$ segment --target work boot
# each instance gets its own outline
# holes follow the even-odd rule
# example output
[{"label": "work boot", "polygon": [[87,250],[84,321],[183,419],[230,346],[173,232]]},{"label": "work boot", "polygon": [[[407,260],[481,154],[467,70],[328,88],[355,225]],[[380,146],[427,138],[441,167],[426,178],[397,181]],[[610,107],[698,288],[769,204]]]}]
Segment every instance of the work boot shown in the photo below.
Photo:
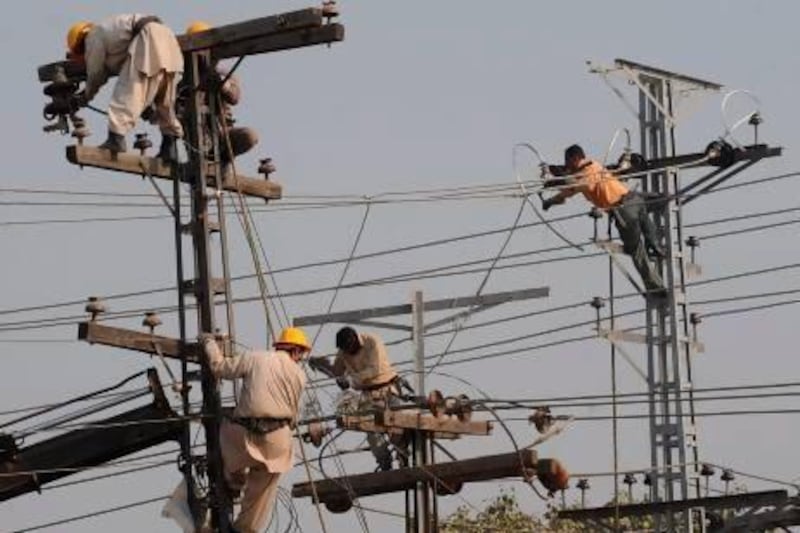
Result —
[{"label": "work boot", "polygon": [[109,131],[108,136],[105,142],[97,147],[101,149],[105,149],[115,154],[127,151],[125,136]]},{"label": "work boot", "polygon": [[376,454],[375,460],[378,464],[377,472],[387,472],[392,469],[392,454],[387,447]]},{"label": "work boot", "polygon": [[161,143],[157,157],[161,159],[163,162],[168,163],[176,162],[178,158],[177,151],[177,137],[163,134]]}]

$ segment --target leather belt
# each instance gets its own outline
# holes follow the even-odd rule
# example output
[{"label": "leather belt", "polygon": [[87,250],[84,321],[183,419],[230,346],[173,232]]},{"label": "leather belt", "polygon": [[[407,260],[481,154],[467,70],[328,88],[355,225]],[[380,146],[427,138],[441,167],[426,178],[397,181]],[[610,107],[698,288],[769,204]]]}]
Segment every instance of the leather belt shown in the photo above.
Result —
[{"label": "leather belt", "polygon": [[396,384],[400,376],[395,376],[395,377],[386,382],[381,384],[367,385],[360,388],[359,390],[364,391],[370,392],[378,390],[389,386],[396,385]]},{"label": "leather belt", "polygon": [[135,37],[150,23],[156,22],[157,24],[162,22],[160,18],[156,16],[144,16],[136,21],[133,25],[132,30],[132,36]]},{"label": "leather belt", "polygon": [[281,418],[257,417],[232,417],[229,419],[251,432],[260,435],[264,435],[272,432],[291,424],[291,419]]}]

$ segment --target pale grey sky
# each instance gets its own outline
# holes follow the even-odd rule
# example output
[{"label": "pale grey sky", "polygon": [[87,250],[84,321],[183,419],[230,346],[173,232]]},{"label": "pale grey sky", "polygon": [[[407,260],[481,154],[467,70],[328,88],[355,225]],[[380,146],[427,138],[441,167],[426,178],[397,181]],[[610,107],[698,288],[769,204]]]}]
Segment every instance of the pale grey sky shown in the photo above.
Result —
[{"label": "pale grey sky", "polygon": [[[338,45],[249,58],[239,68],[246,96],[237,110],[239,121],[260,130],[263,143],[239,165],[254,175],[257,157],[273,156],[287,196],[348,193],[356,195],[512,181],[511,146],[518,141],[532,141],[552,162],[560,159],[563,147],[576,141],[600,158],[616,128],[636,126],[632,117],[597,77],[586,72],[585,60],[609,63],[621,56],[753,91],[762,101],[762,140],[786,147],[782,159],[761,162],[735,181],[797,171],[798,109],[797,3],[789,1],[630,2],[340,2],[347,39]],[[25,196],[3,192],[4,214],[0,219],[0,246],[3,250],[2,310],[166,286],[174,283],[172,227],[168,219],[127,222],[9,226],[8,221],[165,214],[163,208],[8,205],[25,201],[92,201],[91,197]],[[5,51],[3,187],[151,194],[150,184],[133,177],[71,167],[62,155],[69,138],[41,133],[43,99],[34,69],[62,54],[64,34],[73,21],[131,11],[156,13],[178,30],[195,18],[223,24],[308,6],[305,2],[109,2],[18,2],[0,22]],[[5,370],[0,377],[0,410],[57,401],[108,385],[153,363],[143,356],[72,342],[42,344],[5,340],[75,339],[73,325],[40,330],[0,331]],[[697,387],[793,381],[800,371],[795,342],[797,310],[789,306],[767,311],[708,320],[699,330],[707,352],[694,360]],[[519,398],[606,393],[610,389],[608,348],[599,339],[442,368],[496,396]],[[519,199],[373,206],[359,251],[368,252],[511,225],[519,206]],[[800,435],[796,415],[702,418],[699,433],[702,459],[782,480],[800,476],[792,444]],[[0,505],[0,530],[8,531],[169,493],[180,478],[174,467],[22,497]],[[365,210],[362,206],[328,210],[274,212],[255,216],[275,268],[346,256]],[[586,300],[606,292],[607,260],[587,259],[495,271],[487,292],[549,285],[550,299],[505,306],[478,321]],[[698,251],[707,278],[800,262],[795,225],[707,242]],[[345,281],[355,281],[492,256],[505,236],[496,236],[354,263]],[[796,207],[800,186],[791,179],[704,197],[687,210],[686,223],[757,211]],[[579,423],[541,448],[543,454],[560,458],[573,472],[604,472],[611,469],[611,430],[608,422]],[[342,291],[337,310],[406,302],[416,287],[432,298],[473,294],[483,276],[477,274]],[[594,317],[590,307],[545,315],[461,334],[454,349],[535,332]],[[54,532],[176,531],[152,505],[55,528]],[[678,129],[679,149],[694,152],[722,133],[719,94],[692,102],[693,113]],[[699,287],[689,297],[697,299],[797,288],[797,270]],[[649,465],[647,424],[637,420],[620,422],[620,468],[637,469]],[[283,292],[335,284],[341,273],[341,265],[277,276]],[[460,458],[512,450],[507,438],[499,430],[494,437],[458,441],[452,449]],[[252,346],[263,342],[263,320],[258,304],[238,307],[239,340]],[[515,232],[508,254],[562,244],[554,235],[536,227]],[[526,509],[543,508],[523,485],[508,481],[466,487],[461,496],[477,504],[501,486],[516,487]],[[799,408],[796,398],[701,404],[697,410]],[[286,300],[292,316],[324,312],[330,292]],[[239,228],[231,219],[234,273],[250,273],[253,268]],[[592,333],[585,327],[467,354],[509,350]],[[173,304],[173,292],[110,303],[113,311]],[[45,312],[1,315],[0,323],[81,314],[81,304]],[[592,234],[589,218],[558,225],[573,240],[584,240]],[[402,512],[401,495],[364,500],[365,505]],[[367,514],[371,529],[393,531],[402,527],[397,519]],[[641,391],[639,379],[624,365],[619,378],[621,392]],[[352,531],[354,516],[325,514],[332,531]],[[594,480],[589,502],[600,504],[611,495],[607,480]],[[305,531],[320,529],[307,501],[297,501]],[[446,392],[470,392],[454,380],[436,376],[430,382]],[[549,216],[586,212],[588,206],[577,198]],[[347,459],[348,473],[372,470],[371,458]],[[328,327],[319,338],[317,352],[330,352],[335,329]],[[94,143],[102,142],[105,126],[100,116],[90,115]],[[532,440],[533,432],[526,424],[513,424],[518,442]],[[391,350],[396,361],[412,355],[407,343]],[[453,497],[441,499],[443,514],[464,502]],[[239,284],[236,296],[256,295],[255,284]],[[430,354],[442,349],[446,336],[428,340]],[[697,228],[698,236],[741,226]],[[137,318],[114,322],[122,327],[139,328]],[[163,334],[175,334],[174,322],[166,319]],[[750,490],[775,486],[748,480]],[[608,411],[596,407],[578,414],[601,415]],[[305,478],[297,468],[284,483]],[[359,442],[343,437],[342,450]],[[766,221],[797,218],[792,213]],[[535,221],[527,210],[522,222]],[[99,99],[104,106],[110,86]]]}]

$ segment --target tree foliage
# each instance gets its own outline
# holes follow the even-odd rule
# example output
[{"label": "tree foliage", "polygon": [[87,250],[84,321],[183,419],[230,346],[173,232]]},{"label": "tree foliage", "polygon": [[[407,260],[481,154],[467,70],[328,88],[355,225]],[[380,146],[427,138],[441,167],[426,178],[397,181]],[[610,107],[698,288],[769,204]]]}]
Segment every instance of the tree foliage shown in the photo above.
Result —
[{"label": "tree foliage", "polygon": [[[556,507],[549,506],[543,517],[538,517],[520,510],[516,495],[513,491],[502,491],[498,496],[488,502],[482,511],[475,512],[464,505],[440,523],[440,532],[445,533],[464,533],[469,532],[492,533],[509,532],[532,533],[565,533],[570,532],[587,533],[597,530],[590,525],[568,520],[559,520],[556,516]],[[653,527],[652,520],[648,518],[620,519],[620,531],[652,531]],[[607,505],[613,505],[612,501]]]}]

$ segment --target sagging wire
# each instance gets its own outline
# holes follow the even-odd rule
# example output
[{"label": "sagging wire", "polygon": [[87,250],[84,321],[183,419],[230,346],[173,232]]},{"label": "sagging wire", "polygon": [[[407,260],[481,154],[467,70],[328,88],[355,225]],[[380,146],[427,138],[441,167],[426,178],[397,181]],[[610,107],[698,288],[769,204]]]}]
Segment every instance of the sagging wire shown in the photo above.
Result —
[{"label": "sagging wire", "polygon": [[[340,288],[343,284],[358,248],[370,214],[371,205],[368,201],[360,225],[343,268],[340,276],[325,312],[325,314],[331,313],[339,293]],[[319,327],[316,332],[311,345],[315,345],[326,324],[324,321]],[[370,200],[366,196],[365,199]]]},{"label": "sagging wire", "polygon": [[[226,149],[229,156],[229,163],[235,185],[241,213],[235,209],[237,216],[242,226],[254,266],[259,289],[263,303],[267,332],[266,344],[268,347],[270,338],[276,338],[270,314],[268,292],[267,286],[254,240],[252,228],[253,220],[249,209],[249,205],[244,199],[238,177],[235,161],[234,151],[231,143],[229,130],[225,121],[219,121],[217,126],[221,126]],[[218,106],[222,105],[221,95],[217,92],[216,97]],[[219,188],[222,184],[217,184]]]},{"label": "sagging wire", "polygon": [[621,133],[625,133],[626,139],[626,143],[625,147],[623,151],[623,157],[627,156],[629,159],[631,152],[631,136],[629,128],[618,128],[614,133],[604,155],[602,165],[605,167],[608,161],[608,158],[612,150],[615,146]]},{"label": "sagging wire", "polygon": [[[501,246],[485,273],[484,277],[477,290],[475,296],[480,296],[485,288],[498,262],[502,257],[514,234],[521,220],[526,202],[523,198],[514,221]],[[466,314],[462,314],[457,320],[453,329],[453,333],[446,346],[439,357],[425,374],[429,375],[435,369],[448,353],[466,322],[476,310],[480,309],[479,305],[468,310]]]},{"label": "sagging wire", "polygon": [[[318,464],[318,468],[323,477],[330,480],[330,477],[326,473],[323,466],[324,453],[328,446],[332,445],[334,441],[338,439],[346,431],[340,430],[337,434],[327,440],[320,449],[317,459]],[[338,453],[338,451],[334,453]]]},{"label": "sagging wire", "polygon": [[[483,237],[508,231],[508,228],[500,228],[492,230],[425,242],[417,244],[358,255],[352,259],[362,260],[434,246],[444,245],[468,239]],[[780,180],[797,177],[800,173],[792,172],[716,188],[702,194],[708,194],[757,185],[776,180]],[[44,310],[83,304],[86,300],[76,300],[57,303],[31,306],[0,310],[0,315],[12,314]],[[174,290],[174,286],[129,292],[104,295],[104,299],[109,300],[126,299]],[[277,269],[268,273],[280,273],[312,268],[327,266],[344,262],[346,258],[340,258],[293,266]],[[584,216],[584,214],[577,214],[552,219],[558,221],[576,219]],[[520,228],[528,228],[538,226],[542,222],[536,222],[520,225]],[[239,281],[255,277],[255,275],[236,276],[234,280]],[[713,221],[706,221],[698,224],[690,224],[685,227],[692,227],[702,224],[709,224]],[[73,320],[73,316],[63,318]],[[74,317],[74,320],[78,320],[82,317]],[[301,294],[294,292],[291,296]],[[134,312],[143,312],[145,309]],[[162,310],[168,312],[168,308]],[[718,219],[723,221],[728,219]]]},{"label": "sagging wire", "polygon": [[[55,410],[60,409],[69,405],[99,397],[122,387],[133,380],[146,375],[147,371],[141,371],[122,380],[114,385],[55,404],[45,406],[39,410],[21,417],[0,424],[0,429],[46,414]],[[149,387],[142,390],[136,391],[136,393],[149,391]]]},{"label": "sagging wire", "polygon": [[[542,176],[546,175],[547,169],[547,165],[537,149],[531,144],[526,142],[522,142],[514,145],[512,149],[512,166],[514,174],[522,196],[527,204],[529,205],[538,219],[552,232],[567,244],[580,251],[584,251],[582,247],[576,244],[556,229],[544,216],[538,209],[530,198],[530,195],[522,178],[521,171],[517,158],[517,154],[519,149],[523,148],[532,152],[539,162],[538,166]],[[543,193],[544,187],[538,187],[536,193],[542,203],[544,199]],[[564,178],[569,180],[569,177]]]},{"label": "sagging wire", "polygon": [[[760,112],[761,102],[757,96],[751,91],[743,89],[737,89],[727,92],[722,99],[720,107],[721,118],[724,129],[724,133],[721,137],[722,141],[728,139],[739,148],[743,147],[734,136],[734,132],[742,125],[754,119],[760,120]],[[728,111],[727,107],[731,99],[737,95],[743,95],[748,97],[755,106],[755,110],[746,114],[740,118],[731,125],[728,121]]]},{"label": "sagging wire", "polygon": [[[508,437],[515,451],[518,455],[520,459],[520,465],[524,465],[522,451],[513,434],[508,426],[491,405],[482,401],[473,400],[472,403],[480,406],[491,414],[501,427]],[[429,370],[427,374],[433,374],[454,380],[469,387],[483,397],[485,401],[491,401],[491,396],[482,389],[470,381],[455,375],[446,372]],[[542,501],[548,501],[549,499],[541,494],[534,484],[532,479],[523,467],[521,472],[523,480]],[[414,374],[416,371],[408,371],[403,374]]]},{"label": "sagging wire", "polygon": [[88,513],[37,525],[14,530],[8,533],[25,533],[55,527],[100,516],[160,502],[169,499],[171,495],[165,495],[157,497],[126,504]]}]

